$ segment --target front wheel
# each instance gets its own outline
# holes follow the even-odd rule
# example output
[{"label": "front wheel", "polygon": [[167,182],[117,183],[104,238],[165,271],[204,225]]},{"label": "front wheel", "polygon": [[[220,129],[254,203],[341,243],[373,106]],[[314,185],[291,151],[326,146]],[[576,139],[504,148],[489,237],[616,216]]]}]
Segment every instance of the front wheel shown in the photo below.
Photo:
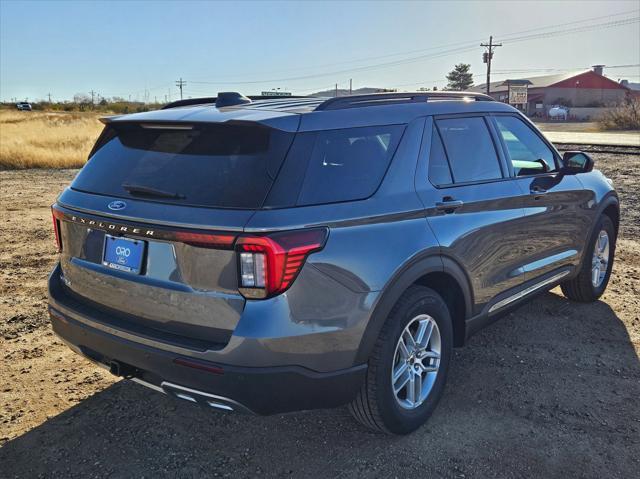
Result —
[{"label": "front wheel", "polygon": [[369,428],[390,434],[408,434],[424,424],[435,408],[443,392],[453,348],[453,335],[451,318],[445,302],[434,290],[420,286],[412,286],[403,295],[394,307],[385,323],[374,347],[364,385],[356,398],[350,405],[350,410],[356,419]]},{"label": "front wheel", "polygon": [[581,267],[577,276],[561,284],[562,293],[571,300],[582,302],[594,302],[604,293],[609,281],[612,269],[615,251],[616,239],[616,232],[612,220],[604,214],[599,220],[587,247]]}]

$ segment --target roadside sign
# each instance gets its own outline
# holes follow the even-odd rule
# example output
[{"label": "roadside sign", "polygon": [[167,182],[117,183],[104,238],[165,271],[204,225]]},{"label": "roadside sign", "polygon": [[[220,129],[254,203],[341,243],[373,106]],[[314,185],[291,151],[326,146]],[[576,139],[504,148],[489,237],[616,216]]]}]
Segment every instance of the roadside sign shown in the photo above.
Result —
[{"label": "roadside sign", "polygon": [[528,95],[528,89],[527,85],[509,85],[509,104],[513,105],[516,104],[526,104]]},{"label": "roadside sign", "polygon": [[280,96],[285,97],[292,96],[292,92],[279,91],[275,90],[273,91],[262,91],[261,94],[263,96]]}]

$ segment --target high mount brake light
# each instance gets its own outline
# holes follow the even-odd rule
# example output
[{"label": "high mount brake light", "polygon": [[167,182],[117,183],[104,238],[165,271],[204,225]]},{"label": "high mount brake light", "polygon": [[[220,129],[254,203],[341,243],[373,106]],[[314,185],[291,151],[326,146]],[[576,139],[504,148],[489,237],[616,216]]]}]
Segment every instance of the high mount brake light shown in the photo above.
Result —
[{"label": "high mount brake light", "polygon": [[248,299],[262,299],[277,295],[287,290],[296,278],[302,267],[306,258],[310,254],[323,248],[328,235],[328,228],[313,229],[285,232],[261,236],[241,236],[236,243],[236,249],[239,253],[239,292]]},{"label": "high mount brake light", "polygon": [[59,217],[61,216],[60,212],[52,206],[51,208],[54,233],[56,243],[58,252],[61,252],[62,248],[62,243],[61,238]]}]

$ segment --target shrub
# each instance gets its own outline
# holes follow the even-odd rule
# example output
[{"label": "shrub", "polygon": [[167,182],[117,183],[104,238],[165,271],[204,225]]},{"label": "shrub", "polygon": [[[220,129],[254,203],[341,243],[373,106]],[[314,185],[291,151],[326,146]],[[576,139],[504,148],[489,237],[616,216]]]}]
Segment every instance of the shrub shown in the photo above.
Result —
[{"label": "shrub", "polygon": [[640,129],[640,98],[636,97],[635,98],[629,97],[621,105],[603,114],[600,121],[601,124],[604,129],[613,130],[636,130]]}]

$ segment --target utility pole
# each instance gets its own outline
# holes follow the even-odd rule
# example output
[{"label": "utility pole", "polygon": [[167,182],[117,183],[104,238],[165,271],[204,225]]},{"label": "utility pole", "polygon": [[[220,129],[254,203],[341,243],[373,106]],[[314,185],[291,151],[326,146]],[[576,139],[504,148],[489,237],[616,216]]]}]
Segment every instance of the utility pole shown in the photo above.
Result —
[{"label": "utility pole", "polygon": [[335,97],[338,97],[338,85],[336,82],[335,87]]},{"label": "utility pole", "polygon": [[176,81],[176,86],[178,86],[180,90],[180,98],[182,101],[183,97],[183,86],[186,85],[187,82],[182,80],[182,78],[180,78],[180,79]]},{"label": "utility pole", "polygon": [[349,84],[349,95],[352,95],[352,79],[350,79]]},{"label": "utility pole", "polygon": [[91,92],[91,103],[93,107],[94,104],[94,97],[95,93],[92,89]]},{"label": "utility pole", "polygon": [[479,45],[488,49],[483,55],[483,60],[487,65],[487,70],[486,91],[487,95],[491,94],[490,93],[490,83],[491,63],[493,55],[493,50],[494,48],[502,46],[502,43],[494,44],[492,40],[492,36],[490,36],[489,44],[485,43]]},{"label": "utility pole", "polygon": [[48,93],[48,103],[51,103],[51,93]]}]

